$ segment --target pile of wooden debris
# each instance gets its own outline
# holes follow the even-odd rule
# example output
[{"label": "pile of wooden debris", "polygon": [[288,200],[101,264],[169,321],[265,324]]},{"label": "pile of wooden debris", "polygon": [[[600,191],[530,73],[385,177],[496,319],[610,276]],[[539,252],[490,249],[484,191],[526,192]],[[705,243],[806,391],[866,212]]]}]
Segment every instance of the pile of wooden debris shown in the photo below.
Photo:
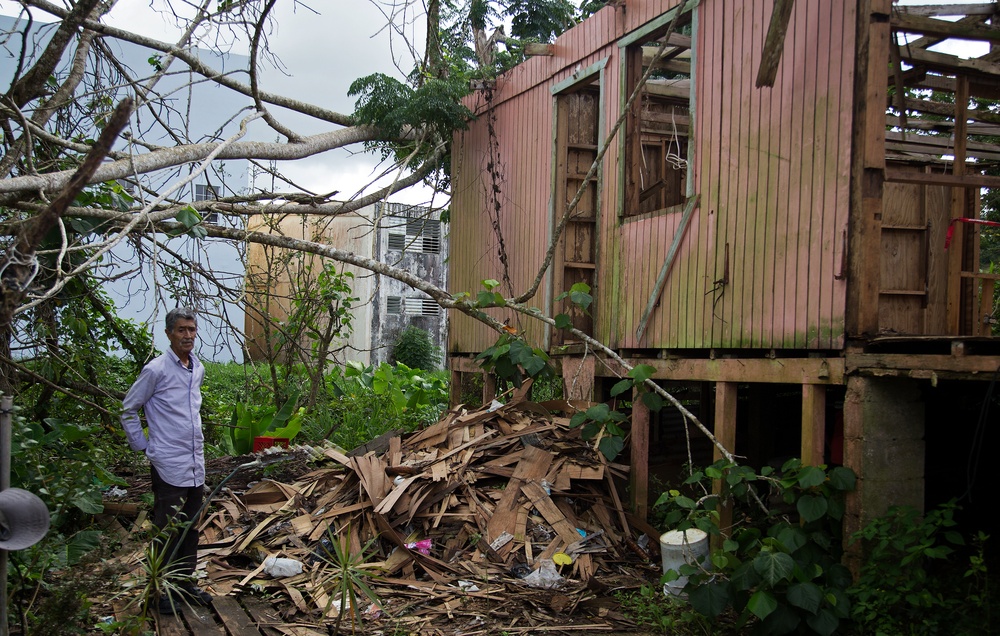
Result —
[{"label": "pile of wooden debris", "polygon": [[[619,587],[636,587],[659,570],[656,530],[625,512],[619,495],[629,467],[608,462],[568,424],[572,407],[565,402],[535,403],[514,400],[508,405],[471,412],[448,412],[441,421],[406,437],[387,437],[381,450],[360,449],[348,454],[327,447],[318,468],[289,483],[263,479],[240,493],[223,490],[201,523],[203,549],[200,555],[210,591],[219,596],[266,588],[283,620],[317,624],[335,619],[340,610],[340,581],[350,568],[373,590],[378,606],[363,597],[369,618],[383,617],[417,628],[442,620],[525,626],[573,617],[576,622],[603,619],[602,627],[629,625],[616,611],[609,591]],[[294,560],[278,562],[302,564],[301,574],[277,575],[268,557]],[[337,548],[350,548],[350,565],[336,556]]]}]

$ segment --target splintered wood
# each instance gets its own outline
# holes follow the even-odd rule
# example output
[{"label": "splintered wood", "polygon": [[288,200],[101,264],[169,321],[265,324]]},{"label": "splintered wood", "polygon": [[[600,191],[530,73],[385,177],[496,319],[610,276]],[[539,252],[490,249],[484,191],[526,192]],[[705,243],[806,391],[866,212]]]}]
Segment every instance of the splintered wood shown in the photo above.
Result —
[{"label": "splintered wood", "polygon": [[[377,449],[345,454],[331,448],[323,451],[327,460],[292,484],[263,480],[243,492],[219,497],[202,522],[202,564],[216,594],[264,588],[284,600],[281,611],[285,617],[312,615],[324,621],[340,613],[339,581],[347,559],[380,599],[381,610],[358,592],[358,611],[385,612],[417,621],[464,612],[464,603],[478,600],[495,604],[508,596],[527,597],[549,594],[540,604],[559,614],[585,610],[607,586],[638,585],[658,556],[635,549],[643,529],[630,529],[617,488],[627,482],[627,466],[609,463],[569,425],[566,402],[536,404],[520,401],[492,411],[449,412],[438,422],[408,436],[380,440]],[[559,566],[559,594],[573,594],[572,602],[555,603],[552,591],[531,589],[523,579],[556,553],[568,554],[573,564]],[[268,556],[296,559],[304,565],[303,573],[285,578],[268,577],[263,561]],[[650,537],[651,548],[658,550],[656,537]]]}]

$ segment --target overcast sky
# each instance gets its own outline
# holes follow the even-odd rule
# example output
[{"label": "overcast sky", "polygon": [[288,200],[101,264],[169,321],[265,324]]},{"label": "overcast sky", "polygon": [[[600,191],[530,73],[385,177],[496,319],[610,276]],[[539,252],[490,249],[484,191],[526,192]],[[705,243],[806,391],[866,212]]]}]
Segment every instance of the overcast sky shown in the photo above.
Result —
[{"label": "overcast sky", "polygon": [[[346,114],[353,112],[355,99],[348,96],[348,88],[355,79],[377,72],[400,77],[413,66],[413,57],[403,37],[386,27],[387,20],[374,1],[368,0],[310,0],[306,3],[283,0],[274,9],[274,26],[270,36],[271,49],[283,62],[286,74],[270,66],[262,68],[262,89],[282,94]],[[372,155],[351,155],[345,151],[336,151],[316,157],[280,165],[280,170],[308,189],[323,193],[339,188],[343,197],[370,181],[378,160]],[[120,0],[106,21],[119,28],[127,28],[146,36],[169,42],[176,41],[181,32],[175,23],[154,9],[164,6],[163,0]],[[415,2],[408,16],[407,38],[416,46],[423,47],[423,15],[414,15],[414,11],[422,11],[423,3]],[[430,195],[426,190],[394,194],[393,200],[408,203],[424,203]],[[308,128],[303,125],[304,118],[288,117],[287,123],[299,133],[312,134],[329,128],[321,125]],[[18,15],[19,5],[9,0],[0,0],[0,15]],[[261,120],[252,124],[263,138],[272,139],[274,135]],[[245,54],[248,48],[245,43],[235,43],[233,52]],[[36,12],[36,20],[48,19],[42,12]],[[276,113],[283,119],[288,113]]]}]

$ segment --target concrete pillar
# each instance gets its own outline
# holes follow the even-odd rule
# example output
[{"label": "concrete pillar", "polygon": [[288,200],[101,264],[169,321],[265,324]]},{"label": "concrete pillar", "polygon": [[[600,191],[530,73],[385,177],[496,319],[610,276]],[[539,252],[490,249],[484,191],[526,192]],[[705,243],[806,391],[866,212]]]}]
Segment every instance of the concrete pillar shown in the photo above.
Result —
[{"label": "concrete pillar", "polygon": [[844,463],[858,475],[858,488],[848,496],[844,529],[847,536],[871,520],[882,515],[893,505],[910,505],[922,511],[924,503],[925,430],[925,409],[916,380],[901,378],[852,377],[848,378],[844,409]]}]

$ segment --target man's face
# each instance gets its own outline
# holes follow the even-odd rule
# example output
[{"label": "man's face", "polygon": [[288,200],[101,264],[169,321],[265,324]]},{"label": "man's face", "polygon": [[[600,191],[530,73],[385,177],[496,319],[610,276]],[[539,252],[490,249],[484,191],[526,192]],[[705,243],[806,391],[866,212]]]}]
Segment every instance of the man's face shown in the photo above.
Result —
[{"label": "man's face", "polygon": [[185,356],[193,350],[197,329],[196,320],[179,318],[175,323],[172,330],[166,330],[171,348],[178,356]]}]

